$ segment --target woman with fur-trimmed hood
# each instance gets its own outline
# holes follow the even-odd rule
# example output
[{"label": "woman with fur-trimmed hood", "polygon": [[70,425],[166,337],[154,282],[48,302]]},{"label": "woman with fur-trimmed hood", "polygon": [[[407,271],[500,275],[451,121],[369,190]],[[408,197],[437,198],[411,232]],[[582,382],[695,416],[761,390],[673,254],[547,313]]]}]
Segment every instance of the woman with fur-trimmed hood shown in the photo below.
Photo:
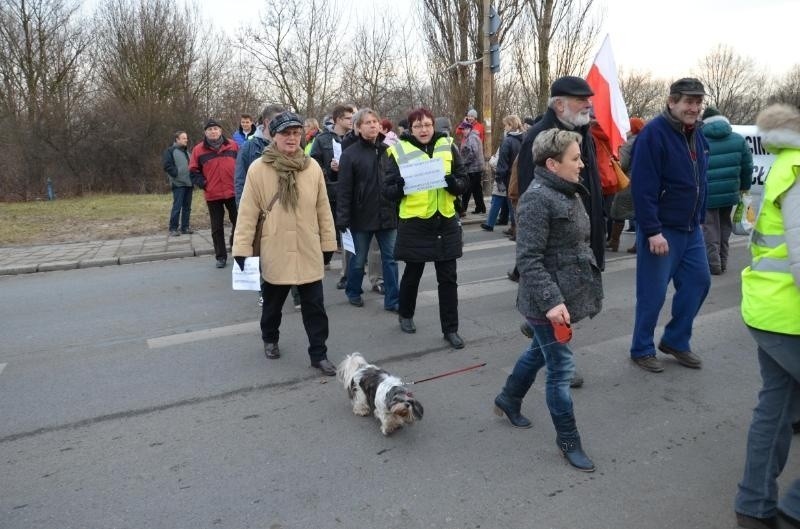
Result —
[{"label": "woman with fur-trimmed hood", "polygon": [[791,422],[800,405],[800,182],[800,111],[792,106],[779,104],[768,107],[759,114],[757,122],[763,145],[776,156],[765,183],[762,202],[750,241],[751,263],[742,273],[742,316],[757,344],[758,361],[763,382],[748,435],[745,468],[734,503],[739,527],[800,527],[800,479],[795,479],[779,502],[777,480],[787,460],[792,440]]}]

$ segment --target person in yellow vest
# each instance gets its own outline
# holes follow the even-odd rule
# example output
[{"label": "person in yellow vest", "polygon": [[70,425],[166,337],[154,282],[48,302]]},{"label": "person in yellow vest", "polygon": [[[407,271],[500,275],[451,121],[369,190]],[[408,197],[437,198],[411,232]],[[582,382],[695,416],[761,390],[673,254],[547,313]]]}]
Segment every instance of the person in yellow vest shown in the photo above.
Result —
[{"label": "person in yellow vest", "polygon": [[777,480],[787,460],[792,438],[791,422],[800,410],[800,182],[800,110],[788,105],[779,104],[768,107],[758,115],[757,124],[763,143],[776,158],[769,172],[764,188],[762,202],[750,240],[751,264],[742,271],[742,318],[756,341],[763,386],[759,394],[748,436],[744,474],[735,499],[738,526],[751,528],[800,527],[800,479],[795,479],[779,503]]},{"label": "person in yellow vest", "polygon": [[[465,168],[452,138],[434,130],[434,117],[428,108],[417,108],[408,115],[409,130],[403,133],[398,141],[387,150],[389,158],[384,186],[382,192],[387,199],[399,202],[399,221],[394,252],[395,259],[406,263],[399,290],[399,321],[402,332],[413,333],[417,331],[413,320],[419,284],[426,262],[433,261],[436,269],[441,327],[444,337],[454,349],[464,348],[464,342],[458,333],[457,259],[462,256],[462,230],[454,202],[469,186]],[[445,187],[408,192],[403,174],[408,175],[408,167],[414,163],[427,162],[439,158],[443,163]]]}]

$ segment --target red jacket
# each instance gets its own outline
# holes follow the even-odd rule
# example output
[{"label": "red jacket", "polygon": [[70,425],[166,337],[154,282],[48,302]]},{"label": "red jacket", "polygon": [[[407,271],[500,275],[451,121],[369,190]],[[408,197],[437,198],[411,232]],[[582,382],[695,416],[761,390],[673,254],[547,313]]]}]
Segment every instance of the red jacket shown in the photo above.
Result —
[{"label": "red jacket", "polygon": [[590,131],[596,147],[596,161],[602,189],[602,193],[604,196],[616,194],[618,188],[618,180],[614,169],[611,164],[612,155],[610,151],[610,142],[608,137],[599,125],[591,125]]},{"label": "red jacket", "polygon": [[189,170],[191,175],[200,174],[205,178],[204,192],[206,201],[228,199],[235,197],[234,182],[235,164],[239,146],[234,141],[226,139],[218,149],[213,149],[205,139],[193,148],[189,164]]}]

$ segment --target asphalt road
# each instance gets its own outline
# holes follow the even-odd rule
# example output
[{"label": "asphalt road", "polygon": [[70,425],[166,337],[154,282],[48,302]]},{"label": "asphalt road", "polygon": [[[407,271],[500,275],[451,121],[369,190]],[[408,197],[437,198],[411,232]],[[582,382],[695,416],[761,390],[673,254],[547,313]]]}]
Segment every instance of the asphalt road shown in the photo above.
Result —
[{"label": "asphalt road", "polygon": [[[606,297],[601,315],[576,325],[573,349],[587,384],[574,392],[577,419],[585,447],[599,469],[592,475],[575,471],[559,456],[539,377],[522,409],[535,422],[532,430],[516,430],[491,412],[493,399],[526,342],[518,329],[520,318],[514,306],[515,285],[504,278],[515,249],[503,237],[467,227],[465,256],[459,262],[461,333],[468,345],[461,351],[449,350],[440,333],[433,266],[427,269],[421,286],[416,335],[404,335],[377,295],[367,292],[365,308],[352,307],[335,287],[337,271],[328,272],[325,291],[331,326],[328,355],[335,363],[354,350],[409,381],[486,361],[487,367],[414,386],[414,393],[425,406],[424,420],[387,438],[380,434],[376,420],[352,415],[343,387],[309,367],[301,318],[287,301],[282,327],[280,361],[266,361],[261,346],[255,293],[230,291],[230,267],[220,272],[207,257],[0,278],[0,528],[255,528],[264,529],[315,528],[735,528],[732,503],[743,462],[745,437],[759,382],[753,343],[739,318],[739,270],[748,261],[743,241],[736,242],[726,275],[713,278],[712,290],[697,320],[693,348],[705,359],[703,370],[689,370],[666,358],[664,374],[646,374],[628,360],[634,298],[635,260],[626,254],[613,254],[604,277]],[[784,475],[797,476],[800,466],[795,446]]]}]

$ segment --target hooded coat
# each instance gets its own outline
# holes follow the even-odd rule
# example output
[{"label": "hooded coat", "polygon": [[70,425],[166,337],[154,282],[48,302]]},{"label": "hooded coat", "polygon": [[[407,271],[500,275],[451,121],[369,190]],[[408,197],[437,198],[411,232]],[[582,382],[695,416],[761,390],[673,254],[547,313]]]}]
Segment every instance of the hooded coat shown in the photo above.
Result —
[{"label": "hooded coat", "polygon": [[735,206],[739,200],[740,192],[749,190],[751,186],[753,168],[752,155],[744,138],[738,134],[734,133],[728,119],[720,115],[704,119],[702,131],[709,145],[708,186],[708,195],[706,209],[715,209]]}]

